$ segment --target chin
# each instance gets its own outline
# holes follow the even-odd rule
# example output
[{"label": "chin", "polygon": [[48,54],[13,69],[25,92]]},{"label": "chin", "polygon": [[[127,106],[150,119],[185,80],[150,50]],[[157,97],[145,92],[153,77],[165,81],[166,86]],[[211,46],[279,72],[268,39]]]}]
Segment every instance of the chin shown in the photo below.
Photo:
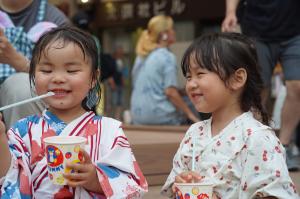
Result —
[{"label": "chin", "polygon": [[199,112],[204,113],[210,113],[210,111],[202,107],[196,106],[195,105],[195,109]]}]

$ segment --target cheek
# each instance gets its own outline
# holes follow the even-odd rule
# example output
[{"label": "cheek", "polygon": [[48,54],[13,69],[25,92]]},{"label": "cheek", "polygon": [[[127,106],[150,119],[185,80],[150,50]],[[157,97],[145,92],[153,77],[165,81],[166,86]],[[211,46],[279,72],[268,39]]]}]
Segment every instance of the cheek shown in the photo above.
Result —
[{"label": "cheek", "polygon": [[45,92],[43,91],[46,89],[47,89],[48,82],[47,79],[38,77],[35,78],[35,82],[34,86],[35,88],[37,93]]},{"label": "cheek", "polygon": [[190,81],[186,81],[185,88],[187,94],[189,95],[190,91],[191,93],[192,87],[192,83]]}]

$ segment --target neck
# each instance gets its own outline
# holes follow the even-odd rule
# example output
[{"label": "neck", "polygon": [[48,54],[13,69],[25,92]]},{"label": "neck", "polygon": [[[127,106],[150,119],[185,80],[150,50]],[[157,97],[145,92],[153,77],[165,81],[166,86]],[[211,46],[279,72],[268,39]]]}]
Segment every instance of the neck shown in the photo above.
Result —
[{"label": "neck", "polygon": [[169,43],[166,41],[161,40],[159,41],[158,42],[158,47],[169,47]]},{"label": "neck", "polygon": [[33,1],[34,0],[0,0],[0,5],[1,9],[5,11],[5,12],[12,13],[16,13],[21,11],[28,7]]},{"label": "neck", "polygon": [[243,112],[240,107],[239,103],[234,103],[229,106],[228,106],[224,109],[216,111],[213,113],[212,114],[212,119],[211,130],[212,136],[218,135],[230,122],[243,113]]},{"label": "neck", "polygon": [[58,109],[54,109],[50,107],[49,110],[49,111],[55,115],[61,120],[65,122],[67,124],[71,122],[75,119],[77,118],[86,112],[88,112],[81,107],[79,108],[73,108],[68,110]]}]

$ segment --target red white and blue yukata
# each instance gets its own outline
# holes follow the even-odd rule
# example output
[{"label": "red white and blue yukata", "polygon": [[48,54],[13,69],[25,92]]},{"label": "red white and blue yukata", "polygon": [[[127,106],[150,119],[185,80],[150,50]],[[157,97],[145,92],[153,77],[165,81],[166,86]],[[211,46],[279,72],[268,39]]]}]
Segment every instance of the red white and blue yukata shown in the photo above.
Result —
[{"label": "red white and blue yukata", "polygon": [[[102,198],[116,199],[127,198],[141,198],[147,190],[147,183],[135,159],[127,139],[121,127],[121,123],[114,119],[95,115],[93,112],[87,112],[82,115],[68,124],[63,122],[50,112],[45,110],[41,116],[36,115],[25,118],[17,122],[8,132],[9,145],[12,156],[11,165],[5,177],[1,179],[1,199],[11,198],[22,199],[37,198],[35,199],[58,198],[73,198],[77,199]],[[54,185],[48,176],[46,155],[45,157],[44,150],[43,138],[56,135],[67,136],[82,136],[87,138],[88,142],[84,149],[90,154],[92,162],[96,166],[98,178],[104,193],[102,196],[88,191],[81,187],[72,188],[67,186]]]}]

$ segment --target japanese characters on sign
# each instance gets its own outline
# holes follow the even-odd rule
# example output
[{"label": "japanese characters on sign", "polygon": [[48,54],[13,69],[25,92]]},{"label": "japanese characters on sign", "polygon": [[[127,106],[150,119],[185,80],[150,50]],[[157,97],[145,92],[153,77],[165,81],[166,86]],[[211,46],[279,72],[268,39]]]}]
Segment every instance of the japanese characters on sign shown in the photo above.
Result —
[{"label": "japanese characters on sign", "polygon": [[108,20],[127,20],[139,18],[142,19],[148,18],[154,15],[162,14],[179,15],[183,13],[185,11],[186,7],[186,3],[182,0],[154,0],[150,1],[137,1],[139,2],[131,1],[118,2],[113,3],[113,1],[102,2],[105,4],[105,9],[106,15]]},{"label": "japanese characters on sign", "polygon": [[145,24],[152,16],[160,14],[170,15],[177,20],[190,20],[209,19],[224,18],[225,1],[215,0],[204,1],[196,0],[102,0],[97,3],[96,17],[95,17],[97,25],[100,27],[109,27],[118,25],[123,26],[138,25]]}]

